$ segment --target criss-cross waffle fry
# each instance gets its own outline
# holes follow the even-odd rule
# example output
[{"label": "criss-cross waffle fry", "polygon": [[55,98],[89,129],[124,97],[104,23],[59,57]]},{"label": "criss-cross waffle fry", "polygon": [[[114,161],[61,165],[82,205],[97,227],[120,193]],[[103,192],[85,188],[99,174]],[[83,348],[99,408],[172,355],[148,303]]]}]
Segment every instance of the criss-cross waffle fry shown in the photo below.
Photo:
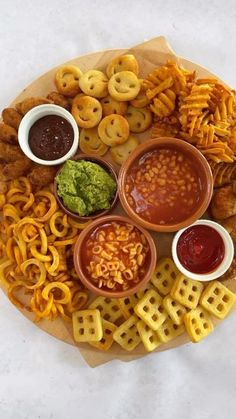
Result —
[{"label": "criss-cross waffle fry", "polygon": [[213,331],[214,327],[209,315],[205,309],[200,306],[198,306],[198,307],[185,314],[184,319],[185,326],[188,334],[193,342],[198,342],[204,338],[210,333]]},{"label": "criss-cross waffle fry", "polygon": [[132,315],[129,319],[119,326],[113,334],[113,339],[124,349],[128,351],[132,351],[141,341],[137,328],[137,326],[138,318],[134,315]]},{"label": "criss-cross waffle fry", "polygon": [[203,289],[203,285],[202,283],[198,281],[192,280],[188,278],[182,274],[179,274],[176,279],[170,293],[171,297],[177,301],[184,306],[190,309],[193,309],[197,307],[201,293]]},{"label": "criss-cross waffle fry", "polygon": [[95,310],[83,310],[77,311],[72,314],[73,330],[74,338],[76,342],[90,342],[94,341],[97,342],[101,340],[103,335],[102,323],[101,316],[99,310],[93,309]]},{"label": "criss-cross waffle fry", "polygon": [[110,322],[116,324],[122,317],[123,319],[123,315],[118,304],[117,300],[111,298],[99,296],[90,304],[89,308],[92,309],[97,309],[100,311],[102,318]]},{"label": "criss-cross waffle fry", "polygon": [[215,316],[220,319],[224,319],[227,315],[233,306],[236,300],[236,295],[221,283],[218,281],[214,281],[209,284],[203,292],[200,299],[200,304],[209,312]]},{"label": "criss-cross waffle fry", "polygon": [[137,323],[137,328],[141,339],[145,348],[148,352],[150,352],[157,348],[159,345],[160,347],[161,342],[156,332],[151,329],[150,327],[141,320],[140,319]]},{"label": "criss-cross waffle fry", "polygon": [[118,303],[120,307],[120,309],[125,319],[128,319],[133,313],[134,315],[134,306],[138,303],[139,299],[136,295],[132,295],[130,296],[126,296],[128,297],[118,299]]},{"label": "criss-cross waffle fry", "polygon": [[162,324],[158,329],[156,332],[161,342],[166,343],[183,333],[185,329],[184,330],[184,325],[178,325],[174,323],[172,319],[168,316],[168,317]]},{"label": "criss-cross waffle fry", "polygon": [[218,187],[223,186],[230,183],[234,178],[235,180],[236,172],[236,164],[219,163],[213,162],[215,161],[210,161],[210,164],[213,176],[214,184],[215,187]]},{"label": "criss-cross waffle fry", "polygon": [[183,320],[184,316],[187,311],[185,307],[178,302],[174,300],[171,296],[167,295],[163,300],[163,305],[168,314],[173,321],[174,323],[178,325],[183,324]]},{"label": "criss-cross waffle fry", "polygon": [[117,328],[117,326],[112,323],[102,319],[103,336],[101,340],[98,342],[89,342],[90,345],[98,349],[105,351],[109,350],[112,345],[114,341],[113,336],[113,334]]},{"label": "criss-cross waffle fry", "polygon": [[173,261],[169,258],[162,258],[158,263],[154,273],[151,279],[152,284],[154,285],[161,294],[166,295],[169,293],[179,272]]},{"label": "criss-cross waffle fry", "polygon": [[166,311],[164,310],[162,297],[154,290],[152,289],[147,291],[140,301],[137,304],[134,308],[135,313],[139,317],[153,330],[157,330],[167,317]]}]

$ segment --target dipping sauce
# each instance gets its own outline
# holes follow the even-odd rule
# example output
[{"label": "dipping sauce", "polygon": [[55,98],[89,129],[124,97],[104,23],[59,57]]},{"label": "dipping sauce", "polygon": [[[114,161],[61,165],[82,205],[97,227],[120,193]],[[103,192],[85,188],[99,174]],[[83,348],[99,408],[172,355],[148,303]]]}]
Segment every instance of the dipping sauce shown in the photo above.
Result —
[{"label": "dipping sauce", "polygon": [[212,272],[217,269],[224,259],[225,251],[225,246],[221,235],[212,227],[204,225],[198,225],[187,228],[180,237],[177,244],[177,255],[181,264],[182,264],[184,268],[193,273],[200,274],[206,274]]},{"label": "dipping sauce", "polygon": [[150,250],[149,245],[144,235],[135,227],[127,223],[114,221],[103,225],[96,228],[88,238],[84,245],[82,259],[81,257],[84,272],[88,275],[91,281],[99,288],[117,291],[124,291],[131,288],[141,281],[146,272],[147,267],[150,261]]},{"label": "dipping sauce", "polygon": [[183,221],[191,215],[196,209],[200,201],[202,188],[200,178],[197,173],[197,168],[194,163],[187,155],[176,149],[162,148],[147,153],[135,161],[128,172],[125,187],[125,192],[128,203],[132,208],[140,217],[153,224],[159,224],[161,225],[177,223]]},{"label": "dipping sauce", "polygon": [[39,119],[34,123],[30,129],[29,134],[29,145],[31,149],[35,156],[41,159],[46,160],[55,160],[60,158],[64,156],[70,149],[73,143],[74,137],[74,132],[72,127],[70,123],[64,118],[60,116],[56,115],[48,115]]}]

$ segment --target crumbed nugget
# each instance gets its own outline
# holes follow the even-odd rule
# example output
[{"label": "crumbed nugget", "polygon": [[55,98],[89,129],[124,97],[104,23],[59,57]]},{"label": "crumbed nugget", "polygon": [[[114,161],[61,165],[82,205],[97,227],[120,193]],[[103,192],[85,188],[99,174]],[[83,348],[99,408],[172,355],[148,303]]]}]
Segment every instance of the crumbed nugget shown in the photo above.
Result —
[{"label": "crumbed nugget", "polygon": [[12,145],[2,142],[0,144],[0,160],[4,161],[5,162],[13,162],[24,157],[24,155],[18,146]]},{"label": "crumbed nugget", "polygon": [[53,103],[52,100],[42,97],[30,97],[23,100],[23,101],[17,104],[16,103],[16,108],[19,113],[23,115],[25,115],[28,111],[37,106],[44,104],[51,104]]},{"label": "crumbed nugget", "polygon": [[211,204],[211,211],[214,218],[218,220],[223,220],[236,214],[236,195],[235,193],[232,185],[228,185],[217,190],[214,194]]},{"label": "crumbed nugget", "polygon": [[19,159],[14,162],[8,163],[4,165],[2,172],[6,180],[11,180],[19,177],[24,175],[29,171],[32,166],[32,161],[26,157],[22,157],[24,158]]},{"label": "crumbed nugget", "polygon": [[0,123],[0,141],[5,142],[11,144],[16,144],[18,143],[18,139],[17,132],[13,127],[5,123]]},{"label": "crumbed nugget", "polygon": [[46,166],[38,165],[32,169],[28,176],[28,178],[33,185],[35,186],[42,187],[54,181],[54,178],[58,169],[58,166]]},{"label": "crumbed nugget", "polygon": [[10,126],[16,130],[18,130],[20,123],[22,119],[22,115],[15,109],[13,108],[6,108],[2,111],[2,115],[3,121],[4,123]]},{"label": "crumbed nugget", "polygon": [[55,104],[64,108],[68,110],[70,110],[71,106],[70,100],[63,95],[57,92],[53,91],[54,92],[50,92],[47,96],[47,99],[51,100]]}]

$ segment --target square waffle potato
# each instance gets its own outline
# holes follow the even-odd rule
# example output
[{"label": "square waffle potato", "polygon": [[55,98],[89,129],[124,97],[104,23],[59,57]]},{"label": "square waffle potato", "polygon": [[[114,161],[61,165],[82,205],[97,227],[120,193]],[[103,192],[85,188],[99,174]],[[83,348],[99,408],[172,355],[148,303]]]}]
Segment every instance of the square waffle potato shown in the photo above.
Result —
[{"label": "square waffle potato", "polygon": [[174,323],[178,325],[183,324],[184,320],[184,315],[185,315],[187,311],[185,307],[178,302],[173,299],[170,295],[167,295],[163,300],[163,305],[169,316],[173,321]]},{"label": "square waffle potato", "polygon": [[103,336],[101,340],[98,342],[89,342],[90,345],[103,351],[105,351],[109,350],[112,345],[114,341],[113,336],[113,334],[117,328],[117,326],[112,323],[102,319]]},{"label": "square waffle potato", "polygon": [[140,319],[137,323],[137,328],[141,339],[145,348],[148,352],[150,352],[157,348],[159,345],[160,347],[161,342],[156,332],[151,329],[150,327],[141,320]]},{"label": "square waffle potato", "polygon": [[152,330],[157,330],[167,317],[167,314],[163,306],[163,298],[154,290],[152,289],[147,291],[143,297],[137,304],[134,309],[136,315],[142,319]]},{"label": "square waffle potato", "polygon": [[138,318],[134,315],[133,315],[117,328],[113,335],[113,339],[124,349],[128,351],[132,351],[141,341],[137,328],[137,326]]},{"label": "square waffle potato", "polygon": [[186,314],[185,313],[184,320],[185,326],[188,334],[193,342],[198,342],[204,338],[213,331],[214,327],[209,315],[205,309],[200,306],[196,307],[198,308],[192,310]]},{"label": "square waffle potato", "polygon": [[221,283],[218,281],[211,281],[205,289],[202,294],[200,300],[200,304],[209,312],[215,316],[220,319],[224,319],[227,315],[233,306],[236,300],[236,295]]},{"label": "square waffle potato", "polygon": [[149,289],[155,289],[155,288],[151,282],[149,281],[146,285],[138,290],[135,295],[139,298],[137,299],[141,299],[144,295]]},{"label": "square waffle potato", "polygon": [[94,341],[97,342],[101,340],[103,336],[102,319],[99,310],[95,309],[93,310],[83,310],[77,311],[72,314],[73,331],[75,342],[90,342]]},{"label": "square waffle potato", "polygon": [[188,278],[184,275],[183,274],[179,274],[174,282],[174,284],[171,290],[170,294],[173,299],[177,301],[184,306],[190,309],[193,309],[197,307],[202,291],[204,287],[202,283],[198,281],[192,280]]},{"label": "square waffle potato", "polygon": [[162,258],[158,263],[154,273],[151,279],[152,284],[153,284],[162,295],[167,295],[170,291],[179,272],[172,259],[168,258]]},{"label": "square waffle potato", "polygon": [[134,306],[138,303],[139,299],[136,295],[132,295],[124,298],[119,298],[118,300],[118,304],[120,307],[120,309],[125,319],[127,319],[132,315],[134,314]]},{"label": "square waffle potato", "polygon": [[156,332],[161,342],[166,343],[170,341],[181,334],[184,333],[185,329],[183,323],[182,325],[178,325],[173,322],[173,321],[169,316],[159,328]]},{"label": "square waffle potato", "polygon": [[123,315],[120,309],[117,299],[110,298],[101,296],[98,296],[89,306],[89,308],[93,309],[97,309],[100,311],[102,318],[112,323],[116,324],[119,320],[123,318]]}]

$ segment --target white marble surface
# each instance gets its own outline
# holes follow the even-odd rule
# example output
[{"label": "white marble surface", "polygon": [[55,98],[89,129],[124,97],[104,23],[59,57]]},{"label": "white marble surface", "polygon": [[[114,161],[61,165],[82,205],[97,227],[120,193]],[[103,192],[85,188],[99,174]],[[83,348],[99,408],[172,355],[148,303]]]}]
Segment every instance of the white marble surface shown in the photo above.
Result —
[{"label": "white marble surface", "polygon": [[[0,419],[94,419],[141,419],[145,418],[176,419],[232,419],[236,417],[236,355],[236,318],[233,314],[203,343],[196,345],[189,344],[181,348],[158,354],[127,364],[116,362],[91,370],[85,363],[77,350],[47,335],[28,321],[12,307],[0,291]],[[98,0],[94,1],[64,0],[0,0],[0,109],[4,107],[30,82],[51,67],[87,52],[108,48],[128,47],[158,35],[165,35],[177,53],[201,64],[212,70],[232,86],[236,85],[235,66],[236,10],[234,1],[145,0],[139,1],[112,1]]]}]

